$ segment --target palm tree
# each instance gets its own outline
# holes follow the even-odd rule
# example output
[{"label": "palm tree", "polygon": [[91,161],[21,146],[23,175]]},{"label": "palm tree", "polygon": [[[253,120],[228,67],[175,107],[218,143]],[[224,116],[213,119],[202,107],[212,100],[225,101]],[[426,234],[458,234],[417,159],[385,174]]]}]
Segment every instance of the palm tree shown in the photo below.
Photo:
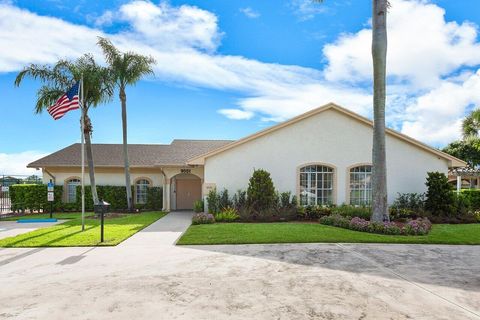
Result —
[{"label": "palm tree", "polygon": [[[372,48],[373,70],[373,89],[374,93],[373,98],[373,135],[372,158],[372,215],[371,220],[380,222],[389,219],[387,196],[387,180],[385,136],[386,74],[387,34],[387,12],[390,5],[388,0],[372,0]],[[314,2],[322,2],[325,0],[314,0]]]},{"label": "palm tree", "polygon": [[374,112],[373,119],[373,136],[372,159],[372,221],[378,221],[389,220],[387,196],[387,179],[385,137],[385,115],[386,93],[386,66],[387,44],[387,30],[386,26],[387,20],[387,12],[389,5],[388,0],[373,0],[372,25],[372,48],[373,70],[373,92],[374,90],[373,107]]},{"label": "palm tree", "polygon": [[467,138],[471,136],[476,137],[480,136],[479,135],[480,127],[480,109],[476,109],[478,110],[473,110],[463,121],[462,125],[462,129],[464,138]]},{"label": "palm tree", "polygon": [[119,96],[121,103],[122,114],[123,146],[125,174],[126,190],[128,207],[131,211],[133,209],[132,198],[131,181],[129,167],[128,147],[127,138],[127,125],[126,86],[135,84],[143,77],[153,73],[152,65],[156,63],[152,57],[140,55],[133,52],[121,52],[106,38],[99,37],[98,44],[101,47],[110,70],[114,84],[119,90]]},{"label": "palm tree", "polygon": [[83,77],[83,114],[85,122],[84,131],[87,155],[87,159],[93,202],[98,204],[98,197],[96,188],[92,147],[91,143],[92,125],[88,113],[89,109],[110,101],[113,95],[114,89],[111,84],[109,70],[98,65],[91,54],[86,54],[74,61],[60,60],[52,66],[32,64],[24,68],[17,76],[14,83],[18,87],[26,76],[35,79],[39,79],[43,84],[37,92],[37,100],[34,113],[39,114],[55,103],[57,99],[61,96],[77,82]]}]

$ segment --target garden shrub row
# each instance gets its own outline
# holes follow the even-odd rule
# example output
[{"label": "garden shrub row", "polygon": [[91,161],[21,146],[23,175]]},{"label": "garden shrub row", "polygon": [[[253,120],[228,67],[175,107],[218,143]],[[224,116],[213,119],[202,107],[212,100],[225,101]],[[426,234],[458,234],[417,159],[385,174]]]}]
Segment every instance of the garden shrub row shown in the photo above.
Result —
[{"label": "garden shrub row", "polygon": [[[33,184],[19,184],[10,186],[9,193],[12,211],[17,212],[23,212],[28,211],[33,212],[42,210],[49,211],[51,207],[51,203],[47,201],[47,185]],[[62,196],[63,192],[63,186],[54,186],[54,196],[53,209],[56,211],[63,210]]]},{"label": "garden shrub row", "polygon": [[[23,212],[28,211],[32,212],[45,211],[49,211],[51,203],[47,201],[47,185],[29,184],[23,184],[10,186],[9,192],[12,205],[12,211],[17,212]],[[111,210],[127,210],[126,192],[125,187],[119,186],[104,186],[98,185],[97,190],[99,198],[111,204]],[[77,186],[77,195],[76,202],[72,203],[63,203],[63,186],[54,186],[54,196],[53,209],[56,211],[76,211],[81,210],[81,186]],[[136,205],[136,209],[161,210],[163,205],[163,191],[161,187],[151,187],[147,189],[147,204]],[[87,211],[93,211],[93,200],[91,194],[91,186],[85,186],[85,207]]]},{"label": "garden shrub row", "polygon": [[[126,188],[123,186],[106,186],[98,185],[97,190],[98,198],[109,203],[111,210],[127,210]],[[147,190],[147,202],[144,204],[135,204],[135,209],[161,210],[163,205],[163,189],[160,187],[149,187]],[[91,193],[91,186],[85,186],[85,207],[87,211],[93,211],[93,201]],[[75,209],[80,211],[81,207],[81,186],[77,186]],[[134,195],[134,189],[132,185],[132,195]]]}]

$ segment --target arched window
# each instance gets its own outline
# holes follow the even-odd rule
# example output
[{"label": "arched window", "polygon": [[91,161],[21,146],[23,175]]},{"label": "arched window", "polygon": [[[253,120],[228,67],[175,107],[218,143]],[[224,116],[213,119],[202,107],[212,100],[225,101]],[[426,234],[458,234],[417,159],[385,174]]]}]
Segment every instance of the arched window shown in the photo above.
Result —
[{"label": "arched window", "polygon": [[334,169],[324,165],[310,165],[300,168],[300,205],[328,205],[333,204],[334,180]]},{"label": "arched window", "polygon": [[362,165],[351,168],[349,173],[350,179],[349,183],[350,185],[350,205],[370,205],[372,200],[372,185],[371,181],[372,171],[372,165]]},{"label": "arched window", "polygon": [[147,192],[148,188],[150,185],[150,181],[146,179],[140,179],[138,180],[137,180],[135,185],[136,195],[136,203],[139,204],[145,204],[147,201]]},{"label": "arched window", "polygon": [[76,196],[77,186],[81,185],[81,180],[77,178],[72,178],[68,180],[67,179],[66,186],[67,191],[66,198],[66,202],[68,203],[72,203],[76,202]]}]

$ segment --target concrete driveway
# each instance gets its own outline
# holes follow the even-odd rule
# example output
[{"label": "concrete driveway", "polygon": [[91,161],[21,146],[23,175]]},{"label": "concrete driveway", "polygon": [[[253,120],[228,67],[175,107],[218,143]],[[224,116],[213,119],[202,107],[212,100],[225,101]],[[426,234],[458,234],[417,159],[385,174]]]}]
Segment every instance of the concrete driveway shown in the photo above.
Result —
[{"label": "concrete driveway", "polygon": [[215,246],[180,247],[171,245],[188,225],[191,214],[175,212],[170,214],[118,246],[110,248],[0,249],[0,318],[51,319],[263,319],[480,319],[480,246],[378,245],[314,244]]}]

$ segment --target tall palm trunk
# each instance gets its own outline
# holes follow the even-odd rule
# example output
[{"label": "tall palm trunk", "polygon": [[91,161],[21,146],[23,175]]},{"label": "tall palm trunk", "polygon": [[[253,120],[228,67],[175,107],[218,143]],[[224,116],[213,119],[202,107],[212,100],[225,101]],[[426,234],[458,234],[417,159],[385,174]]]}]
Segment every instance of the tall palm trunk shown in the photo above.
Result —
[{"label": "tall palm trunk", "polygon": [[386,70],[387,36],[386,24],[387,12],[387,0],[373,0],[373,9],[372,20],[373,24],[372,33],[372,54],[373,62],[374,96],[373,100],[374,117],[373,138],[372,159],[373,166],[372,175],[372,188],[373,196],[372,203],[373,211],[371,221],[381,221],[389,219],[388,213],[387,196],[386,152],[385,143],[385,113],[386,91]]},{"label": "tall palm trunk", "polygon": [[86,152],[89,175],[91,188],[91,192],[94,204],[97,204],[99,201],[96,186],[94,168],[93,154],[92,150],[91,137],[92,127],[90,119],[88,116],[87,111],[84,111],[84,132],[86,148]]},{"label": "tall palm trunk", "polygon": [[128,209],[131,210],[133,209],[132,201],[132,197],[131,180],[129,168],[128,146],[127,135],[127,121],[126,98],[125,87],[120,87],[119,97],[121,101],[122,113],[122,118],[123,140],[124,166],[125,170],[125,177],[126,187],[127,201]]}]

